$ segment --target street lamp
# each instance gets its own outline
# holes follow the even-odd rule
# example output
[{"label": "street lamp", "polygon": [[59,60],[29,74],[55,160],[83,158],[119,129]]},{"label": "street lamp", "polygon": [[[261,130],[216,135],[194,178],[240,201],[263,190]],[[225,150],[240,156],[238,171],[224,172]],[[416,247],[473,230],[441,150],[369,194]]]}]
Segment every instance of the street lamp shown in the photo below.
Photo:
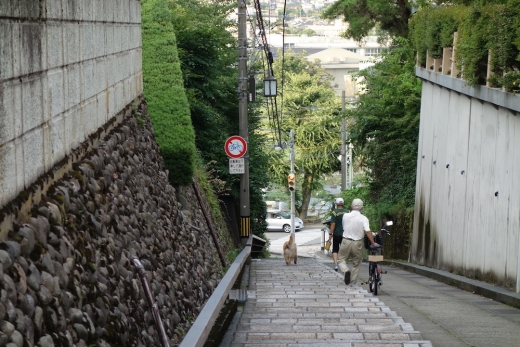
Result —
[{"label": "street lamp", "polygon": [[264,79],[264,97],[276,97],[277,95],[277,82],[276,78],[275,78],[269,74],[269,76]]}]

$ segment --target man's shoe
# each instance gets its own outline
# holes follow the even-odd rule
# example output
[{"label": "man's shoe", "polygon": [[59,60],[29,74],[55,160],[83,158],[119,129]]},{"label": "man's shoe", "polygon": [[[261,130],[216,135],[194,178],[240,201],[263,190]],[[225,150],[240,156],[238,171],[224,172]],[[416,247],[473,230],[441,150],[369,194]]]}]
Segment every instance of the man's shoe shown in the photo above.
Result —
[{"label": "man's shoe", "polygon": [[337,273],[338,269],[338,265],[334,265],[334,269]]},{"label": "man's shoe", "polygon": [[350,283],[350,271],[346,271],[348,272],[345,272],[344,279],[344,283],[347,285],[351,284]]}]

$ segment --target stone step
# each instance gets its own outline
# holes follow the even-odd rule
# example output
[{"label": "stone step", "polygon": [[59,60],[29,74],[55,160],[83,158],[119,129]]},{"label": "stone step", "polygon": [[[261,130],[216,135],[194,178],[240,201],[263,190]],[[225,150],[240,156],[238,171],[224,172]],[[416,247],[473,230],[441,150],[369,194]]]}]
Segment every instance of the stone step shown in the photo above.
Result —
[{"label": "stone step", "polygon": [[359,325],[366,324],[377,324],[388,325],[394,324],[401,325],[404,323],[401,317],[368,317],[370,318],[362,317],[343,317],[331,318],[326,316],[322,317],[289,317],[282,315],[275,317],[271,317],[255,316],[250,318],[246,317],[242,317],[241,320],[244,324],[268,324],[291,325],[301,324],[302,325],[325,324],[337,325],[338,324],[355,324]]},{"label": "stone step", "polygon": [[339,324],[326,323],[322,324],[310,323],[285,324],[265,323],[251,322],[253,323],[241,323],[238,325],[238,329],[246,331],[284,331],[303,330],[332,331],[336,330],[341,331],[358,331],[362,332],[401,331],[407,332],[414,331],[412,325],[408,323],[397,324],[393,323],[384,323],[372,324],[368,323],[356,324],[349,323]]},{"label": "stone step", "polygon": [[297,266],[281,267],[273,260],[262,260],[252,264],[250,274],[250,283],[247,300],[240,317],[231,347],[294,347],[298,346],[329,347],[432,347],[430,342],[424,340],[419,332],[414,330],[413,326],[405,321],[376,297],[359,286],[345,286],[339,274],[319,263],[306,260]]},{"label": "stone step", "polygon": [[325,342],[322,340],[298,340],[297,342],[284,340],[279,341],[269,340],[271,341],[260,340],[262,341],[248,342],[235,342],[230,345],[230,347],[299,347],[303,346],[316,347],[432,347],[431,342],[422,340],[402,342],[394,341],[381,341],[375,340],[353,341],[329,341]]}]

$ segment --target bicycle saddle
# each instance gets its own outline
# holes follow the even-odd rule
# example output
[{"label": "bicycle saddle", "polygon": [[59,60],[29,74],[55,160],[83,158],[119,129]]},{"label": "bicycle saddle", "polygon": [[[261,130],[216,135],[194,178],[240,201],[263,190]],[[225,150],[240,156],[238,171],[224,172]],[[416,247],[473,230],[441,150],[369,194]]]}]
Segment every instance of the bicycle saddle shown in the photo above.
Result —
[{"label": "bicycle saddle", "polygon": [[378,244],[376,245],[371,245],[370,244],[369,249],[373,250],[377,249],[381,249],[382,247],[382,245]]}]

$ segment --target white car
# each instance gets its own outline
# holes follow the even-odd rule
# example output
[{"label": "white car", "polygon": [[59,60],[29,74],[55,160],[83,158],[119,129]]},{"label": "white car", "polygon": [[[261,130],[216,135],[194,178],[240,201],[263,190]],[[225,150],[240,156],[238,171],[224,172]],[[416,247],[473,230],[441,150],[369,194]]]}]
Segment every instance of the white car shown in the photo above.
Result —
[{"label": "white car", "polygon": [[[291,224],[290,213],[277,210],[267,210],[267,216],[266,220],[267,224],[267,231],[283,231],[287,233],[291,232]],[[304,228],[304,223],[300,218],[296,217],[294,221],[295,227],[295,231],[299,231]]]}]

